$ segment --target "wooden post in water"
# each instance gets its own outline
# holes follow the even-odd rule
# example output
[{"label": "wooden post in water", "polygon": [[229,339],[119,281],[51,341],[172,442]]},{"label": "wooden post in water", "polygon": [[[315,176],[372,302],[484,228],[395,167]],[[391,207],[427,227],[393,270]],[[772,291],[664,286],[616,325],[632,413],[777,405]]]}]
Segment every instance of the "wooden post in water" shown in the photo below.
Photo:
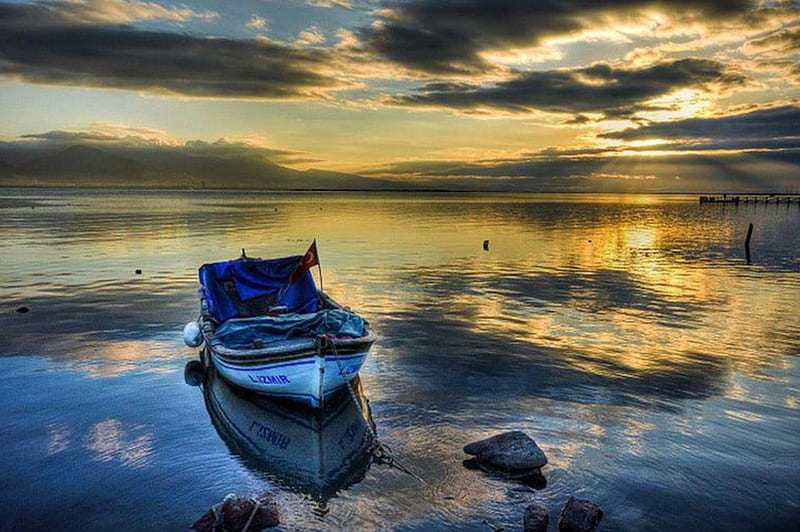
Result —
[{"label": "wooden post in water", "polygon": [[751,258],[750,243],[752,235],[753,229],[753,225],[754,224],[750,223],[748,229],[745,245],[746,256],[747,264],[751,264]]}]

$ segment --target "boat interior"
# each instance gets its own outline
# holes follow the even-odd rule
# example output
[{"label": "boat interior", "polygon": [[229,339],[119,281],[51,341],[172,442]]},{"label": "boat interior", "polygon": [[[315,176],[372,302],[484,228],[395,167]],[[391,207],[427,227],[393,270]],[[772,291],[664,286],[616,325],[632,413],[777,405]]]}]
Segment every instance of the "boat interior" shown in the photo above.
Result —
[{"label": "boat interior", "polygon": [[202,312],[201,321],[203,333],[216,349],[243,350],[249,351],[282,346],[301,339],[313,339],[321,335],[332,335],[341,339],[371,336],[366,323],[359,316],[344,308],[315,286],[313,276],[306,270],[292,280],[292,273],[302,257],[294,256],[267,260],[248,258],[203,265],[198,272],[202,286],[200,293]]}]

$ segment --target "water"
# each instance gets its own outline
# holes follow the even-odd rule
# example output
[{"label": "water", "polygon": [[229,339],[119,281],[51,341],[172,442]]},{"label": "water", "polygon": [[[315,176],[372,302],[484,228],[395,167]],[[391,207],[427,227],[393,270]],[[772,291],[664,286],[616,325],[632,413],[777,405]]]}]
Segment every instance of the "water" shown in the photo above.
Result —
[{"label": "water", "polygon": [[[601,530],[796,530],[800,513],[800,367],[800,208],[793,206],[698,205],[694,196],[283,194],[0,190],[0,427],[0,530],[182,530],[229,492],[249,494],[275,488],[284,507],[284,530],[489,530],[487,524],[519,529],[524,508],[533,499],[548,505],[553,522],[569,494],[590,498],[606,509]],[[348,478],[331,479],[327,488],[297,481],[266,452],[238,446],[207,409],[203,389],[185,384],[183,367],[198,354],[182,344],[181,327],[197,315],[196,270],[201,263],[237,257],[244,246],[250,255],[268,257],[302,253],[313,237],[319,241],[326,290],[367,317],[381,336],[362,372],[362,385],[379,436],[400,462],[426,482],[384,465],[347,461]],[[509,428],[527,430],[548,453],[547,486],[530,486],[463,467],[462,444]],[[349,409],[319,440],[332,449],[344,433],[361,435]],[[307,444],[319,431],[268,419],[278,433]],[[754,222],[753,265],[746,266],[742,244],[750,221]],[[233,400],[228,415],[244,415],[248,408]]]}]

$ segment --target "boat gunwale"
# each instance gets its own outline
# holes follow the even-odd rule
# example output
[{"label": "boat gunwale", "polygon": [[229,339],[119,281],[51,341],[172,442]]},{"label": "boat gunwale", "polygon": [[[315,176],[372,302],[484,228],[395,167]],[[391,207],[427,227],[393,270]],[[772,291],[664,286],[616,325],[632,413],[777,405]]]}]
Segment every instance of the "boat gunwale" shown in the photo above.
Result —
[{"label": "boat gunwale", "polygon": [[[214,340],[215,326],[215,321],[207,312],[207,304],[202,287],[199,291],[201,302],[201,313],[199,320],[205,343],[209,350],[224,360],[231,363],[244,362],[254,363],[263,361],[255,359],[270,357],[262,362],[278,362],[303,358],[320,354],[327,356],[346,356],[358,352],[367,352],[378,337],[365,319],[365,335],[355,338],[332,338],[331,342],[336,351],[327,349],[320,353],[318,349],[317,339],[307,337],[281,341],[262,348],[255,348],[241,349],[229,348]],[[319,297],[328,308],[350,310],[334,300],[322,290],[318,290]],[[338,353],[339,349],[345,349],[345,353]],[[364,348],[359,350],[360,345]]]}]

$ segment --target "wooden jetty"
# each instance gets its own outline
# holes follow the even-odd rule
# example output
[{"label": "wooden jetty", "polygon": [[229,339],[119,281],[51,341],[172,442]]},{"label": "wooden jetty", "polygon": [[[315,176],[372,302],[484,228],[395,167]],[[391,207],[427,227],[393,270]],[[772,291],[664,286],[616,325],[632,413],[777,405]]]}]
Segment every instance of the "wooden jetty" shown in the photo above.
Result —
[{"label": "wooden jetty", "polygon": [[800,194],[754,194],[740,195],[723,194],[719,195],[705,195],[699,197],[699,204],[760,204],[796,204],[800,207]]}]

